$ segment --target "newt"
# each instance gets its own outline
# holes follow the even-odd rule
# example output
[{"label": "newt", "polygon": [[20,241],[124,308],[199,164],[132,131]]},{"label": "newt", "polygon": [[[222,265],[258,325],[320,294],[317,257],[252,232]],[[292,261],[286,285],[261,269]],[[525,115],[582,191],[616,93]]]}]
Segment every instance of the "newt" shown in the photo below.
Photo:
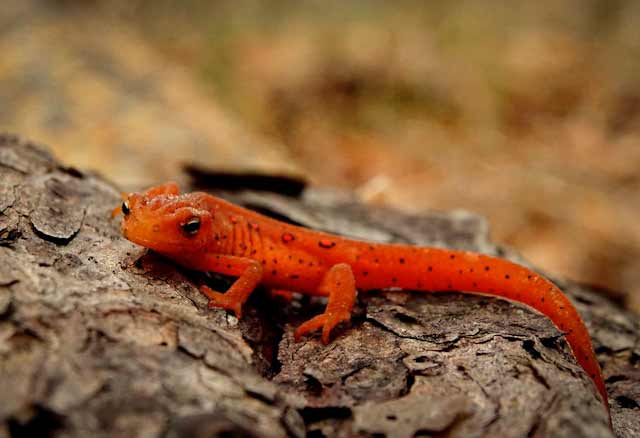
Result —
[{"label": "newt", "polygon": [[486,294],[522,303],[546,315],[563,333],[577,361],[594,383],[608,411],[607,395],[599,364],[596,359],[589,333],[576,309],[558,287],[542,276],[525,267],[503,259],[466,251],[360,241],[287,224],[241,207],[206,193],[196,192],[181,195],[175,182],[151,188],[143,193],[130,193],[113,214],[123,213],[122,234],[130,241],[153,250],[189,269],[213,272],[238,277],[225,293],[217,292],[204,285],[199,288],[209,300],[208,306],[231,310],[241,319],[243,305],[259,284],[276,291],[293,291],[304,294],[329,297],[325,312],[301,324],[294,332],[295,340],[322,328],[321,339],[325,344],[329,342],[332,329],[342,322],[349,322],[357,291],[392,288],[427,292],[457,291]]}]

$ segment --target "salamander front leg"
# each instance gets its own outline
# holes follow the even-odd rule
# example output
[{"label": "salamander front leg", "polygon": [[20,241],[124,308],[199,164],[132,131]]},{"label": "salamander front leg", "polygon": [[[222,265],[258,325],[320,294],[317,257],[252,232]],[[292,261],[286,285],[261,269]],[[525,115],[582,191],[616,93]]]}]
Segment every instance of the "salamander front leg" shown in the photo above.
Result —
[{"label": "salamander front leg", "polygon": [[350,320],[352,311],[355,301],[356,294],[355,279],[351,268],[348,264],[342,263],[333,266],[325,275],[318,289],[321,292],[329,296],[327,305],[324,313],[316,316],[300,325],[296,330],[294,336],[296,341],[299,341],[302,336],[322,327],[322,340],[325,345],[329,342],[331,330],[341,322]]},{"label": "salamander front leg", "polygon": [[233,284],[225,293],[214,291],[206,285],[200,286],[200,291],[209,298],[208,307],[218,307],[233,311],[238,319],[242,317],[242,307],[258,284],[259,284],[262,278],[262,268],[260,264],[253,259],[230,256],[217,256],[205,270],[216,272],[222,274],[238,276],[237,280]]}]

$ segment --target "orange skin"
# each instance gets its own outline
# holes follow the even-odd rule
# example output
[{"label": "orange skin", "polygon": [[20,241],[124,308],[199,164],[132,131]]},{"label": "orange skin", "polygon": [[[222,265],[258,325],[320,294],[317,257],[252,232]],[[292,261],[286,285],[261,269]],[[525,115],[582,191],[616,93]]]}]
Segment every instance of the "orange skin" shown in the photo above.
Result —
[{"label": "orange skin", "polygon": [[130,194],[121,208],[114,210],[114,214],[123,212],[122,232],[127,239],[162,254],[187,268],[239,277],[224,295],[202,285],[201,290],[209,299],[209,307],[219,307],[234,311],[237,317],[241,318],[242,306],[256,287],[261,284],[281,294],[290,291],[319,296],[328,296],[328,303],[324,313],[300,325],[295,332],[295,339],[322,327],[322,341],[328,344],[331,330],[341,322],[350,320],[357,289],[366,290],[395,287],[426,292],[459,291],[483,293],[523,303],[546,315],[564,334],[578,362],[594,382],[608,410],[607,396],[600,368],[595,356],[589,334],[576,309],[558,287],[535,272],[506,260],[470,252],[422,247],[362,242],[286,224],[240,207],[205,193],[180,194],[176,184],[170,183],[149,189],[145,194]]}]

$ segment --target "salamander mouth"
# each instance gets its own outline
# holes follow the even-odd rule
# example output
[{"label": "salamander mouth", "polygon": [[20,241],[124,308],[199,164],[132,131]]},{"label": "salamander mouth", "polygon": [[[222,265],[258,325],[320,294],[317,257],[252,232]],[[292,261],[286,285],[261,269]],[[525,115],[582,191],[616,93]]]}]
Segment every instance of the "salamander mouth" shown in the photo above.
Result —
[{"label": "salamander mouth", "polygon": [[136,244],[155,251],[163,253],[185,253],[193,251],[193,245],[188,246],[181,242],[161,241],[160,243],[156,240],[147,239],[138,235],[133,236],[125,230],[124,233],[124,237],[128,240]]}]

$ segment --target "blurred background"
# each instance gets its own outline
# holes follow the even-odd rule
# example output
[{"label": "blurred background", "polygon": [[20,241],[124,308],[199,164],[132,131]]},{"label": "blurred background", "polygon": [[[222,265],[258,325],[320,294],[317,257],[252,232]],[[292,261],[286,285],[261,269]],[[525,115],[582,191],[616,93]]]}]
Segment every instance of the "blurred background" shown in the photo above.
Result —
[{"label": "blurred background", "polygon": [[30,0],[2,0],[0,18],[0,129],[49,145],[64,162],[85,169],[96,169],[126,190],[180,177],[180,165],[189,162],[220,169],[304,175],[313,185],[355,192],[364,202],[389,205],[409,211],[467,209],[489,218],[494,240],[518,249],[526,258],[550,273],[625,293],[630,307],[640,310],[640,2],[632,0],[448,1],[308,1]]}]

